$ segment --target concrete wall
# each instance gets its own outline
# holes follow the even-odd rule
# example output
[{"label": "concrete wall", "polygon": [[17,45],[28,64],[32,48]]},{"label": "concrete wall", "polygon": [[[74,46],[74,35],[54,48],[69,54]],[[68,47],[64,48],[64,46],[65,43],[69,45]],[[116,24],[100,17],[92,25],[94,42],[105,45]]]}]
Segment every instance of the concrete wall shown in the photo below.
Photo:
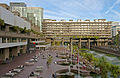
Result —
[{"label": "concrete wall", "polygon": [[26,27],[28,29],[32,28],[31,27],[30,23],[19,17],[18,16],[14,16],[14,26],[18,26],[23,28]]},{"label": "concrete wall", "polygon": [[27,29],[31,29],[31,25],[30,22],[26,21],[20,17],[16,16],[11,12],[2,7],[0,7],[0,17],[3,21],[4,20],[5,23],[10,25],[13,26],[18,26],[23,28],[26,27]]},{"label": "concrete wall", "polygon": [[5,48],[4,51],[4,59],[8,59],[7,58],[9,59],[9,48]]},{"label": "concrete wall", "polygon": [[4,20],[5,23],[9,24],[14,26],[14,14],[11,12],[2,7],[0,7],[0,18]]}]

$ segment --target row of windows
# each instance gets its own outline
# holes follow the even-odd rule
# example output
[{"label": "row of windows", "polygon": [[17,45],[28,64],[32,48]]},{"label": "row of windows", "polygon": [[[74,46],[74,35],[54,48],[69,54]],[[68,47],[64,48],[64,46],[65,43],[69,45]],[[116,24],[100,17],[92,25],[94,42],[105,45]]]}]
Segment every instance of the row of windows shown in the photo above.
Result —
[{"label": "row of windows", "polygon": [[2,43],[6,43],[17,42],[26,42],[28,40],[24,38],[0,38],[0,42]]}]

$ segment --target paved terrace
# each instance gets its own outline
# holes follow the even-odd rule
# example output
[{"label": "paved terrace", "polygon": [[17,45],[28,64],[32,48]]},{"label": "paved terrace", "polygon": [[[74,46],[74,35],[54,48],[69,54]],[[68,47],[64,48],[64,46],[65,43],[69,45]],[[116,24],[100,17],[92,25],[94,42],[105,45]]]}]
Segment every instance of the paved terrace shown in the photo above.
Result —
[{"label": "paved terrace", "polygon": [[[53,57],[53,61],[49,67],[49,69],[46,64],[47,59],[42,59],[42,56],[38,57],[38,62],[37,62],[32,66],[26,66],[23,68],[25,69],[13,78],[27,78],[30,74],[32,72],[35,70],[36,66],[42,65],[43,67],[43,71],[40,75],[39,77],[48,78],[52,78],[52,75],[55,71],[68,68],[66,66],[62,66],[60,65],[54,64],[54,62],[59,60],[61,59],[56,58],[56,53],[59,52],[63,52],[64,50],[65,49],[62,49],[58,50],[51,50],[43,51],[43,54],[47,55],[48,54],[52,55]],[[19,57],[15,57],[17,58],[11,62],[11,63],[3,65],[0,66],[0,76],[1,76],[7,72],[11,69],[12,69],[18,66],[19,65],[24,64],[25,61],[29,60],[33,56],[39,52],[41,51],[36,51],[36,53],[30,54],[29,55],[27,54],[24,55]]]}]

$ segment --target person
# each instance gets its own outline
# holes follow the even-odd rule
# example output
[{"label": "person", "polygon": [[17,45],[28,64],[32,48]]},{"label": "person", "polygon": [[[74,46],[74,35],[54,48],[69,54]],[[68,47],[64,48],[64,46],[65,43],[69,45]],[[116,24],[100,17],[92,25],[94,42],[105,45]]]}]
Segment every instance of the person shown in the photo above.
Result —
[{"label": "person", "polygon": [[52,77],[55,78],[55,76],[56,75],[52,74]]},{"label": "person", "polygon": [[34,76],[34,72],[31,72],[30,76]]}]

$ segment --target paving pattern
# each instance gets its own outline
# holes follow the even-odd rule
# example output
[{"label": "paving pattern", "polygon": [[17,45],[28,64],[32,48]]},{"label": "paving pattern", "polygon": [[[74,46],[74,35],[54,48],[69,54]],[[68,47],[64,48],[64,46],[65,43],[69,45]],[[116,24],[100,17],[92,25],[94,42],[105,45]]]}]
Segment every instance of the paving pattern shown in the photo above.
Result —
[{"label": "paving pattern", "polygon": [[31,58],[33,58],[31,57],[35,55],[40,51],[37,51],[33,53],[27,53],[20,56],[14,57],[13,61],[10,62],[6,64],[1,64],[0,67],[0,77],[6,73],[10,70],[15,68],[20,65],[23,65],[25,62],[26,61],[30,59]]},{"label": "paving pattern", "polygon": [[[33,72],[35,70],[36,66],[38,66],[42,65],[43,67],[43,71],[40,75],[39,78],[41,77],[46,78],[52,78],[52,74],[57,71],[59,70],[68,68],[68,66],[63,66],[55,64],[53,63],[56,61],[62,60],[57,58],[56,57],[56,53],[61,52],[65,51],[63,50],[65,49],[61,49],[59,50],[55,51],[57,50],[49,50],[43,51],[41,52],[45,55],[51,54],[49,55],[53,56],[53,60],[50,66],[49,65],[49,69],[46,64],[47,59],[42,59],[42,55],[41,54],[39,58],[38,56],[38,62],[35,62],[35,64],[31,66],[25,66],[23,71],[16,75],[14,78],[28,78],[28,77],[32,71]],[[41,51],[36,51],[36,53],[31,54],[27,55],[29,54],[26,54],[20,57],[16,57],[17,59],[12,62],[8,64],[4,65],[1,67],[0,65],[0,75],[2,75],[9,71],[9,70],[14,68],[18,66],[19,65],[24,64],[24,62],[29,60],[33,56],[39,52]],[[2,67],[6,67],[5,68],[3,72],[3,68]],[[7,69],[8,68],[10,69]],[[2,69],[2,72],[1,70]]]}]

